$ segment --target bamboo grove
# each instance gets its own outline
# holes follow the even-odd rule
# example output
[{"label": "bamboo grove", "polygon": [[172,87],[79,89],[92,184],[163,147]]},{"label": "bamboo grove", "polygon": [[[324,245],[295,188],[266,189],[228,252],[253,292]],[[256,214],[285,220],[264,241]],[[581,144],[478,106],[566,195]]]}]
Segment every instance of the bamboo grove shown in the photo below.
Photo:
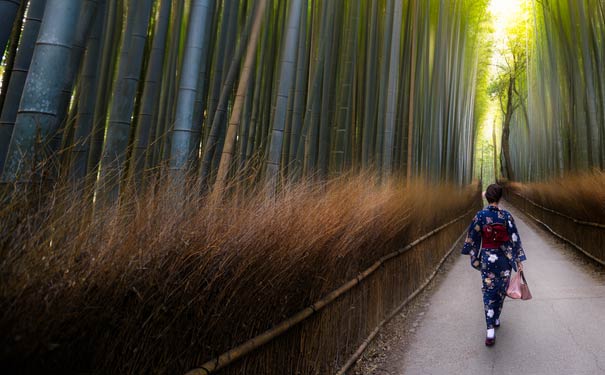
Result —
[{"label": "bamboo grove", "polygon": [[303,178],[324,178],[353,170],[375,169],[379,175],[421,176],[430,181],[470,182],[472,175],[472,151],[474,144],[476,85],[480,72],[477,48],[488,1],[302,0],[196,0],[182,1],[160,0],[0,0],[0,48],[5,49],[0,122],[0,165],[4,183],[27,182],[36,177],[48,182],[63,178],[96,187],[96,193],[112,201],[128,186],[140,187],[159,174],[167,174],[179,181],[192,176],[203,191],[216,184],[220,191],[233,176],[247,176],[275,187]]},{"label": "bamboo grove", "polygon": [[605,166],[605,75],[602,68],[605,58],[605,3],[597,0],[539,0],[529,3],[525,62],[528,69],[517,78],[520,109],[513,114],[510,130],[510,161],[515,179],[522,181],[536,181],[564,176],[569,172],[579,172],[591,170],[602,170]]}]

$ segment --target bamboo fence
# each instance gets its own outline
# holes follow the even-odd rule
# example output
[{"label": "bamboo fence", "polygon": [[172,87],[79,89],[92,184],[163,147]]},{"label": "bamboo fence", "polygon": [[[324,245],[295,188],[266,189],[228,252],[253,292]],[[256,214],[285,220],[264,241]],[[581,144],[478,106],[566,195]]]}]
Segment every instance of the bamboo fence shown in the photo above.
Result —
[{"label": "bamboo fence", "polygon": [[516,192],[506,188],[506,199],[515,206],[535,221],[543,226],[554,235],[580,251],[590,258],[602,265],[605,265],[605,225],[596,223],[578,220],[570,216],[543,206]]},{"label": "bamboo fence", "polygon": [[345,374],[348,368],[352,366],[383,325],[420,292],[432,279],[449,254],[455,249],[470,220],[479,204],[477,207],[426,234],[403,248],[385,256],[353,279],[310,306],[269,330],[190,371],[185,375],[230,374]]}]

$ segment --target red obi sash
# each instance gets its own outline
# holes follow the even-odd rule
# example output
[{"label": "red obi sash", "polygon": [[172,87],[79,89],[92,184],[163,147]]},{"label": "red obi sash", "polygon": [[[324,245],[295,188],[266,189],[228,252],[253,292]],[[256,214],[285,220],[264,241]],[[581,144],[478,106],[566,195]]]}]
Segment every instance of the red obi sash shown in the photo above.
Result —
[{"label": "red obi sash", "polygon": [[483,226],[482,233],[482,248],[493,249],[498,249],[501,245],[510,240],[510,235],[509,237],[508,230],[504,224],[493,223],[495,224],[487,224]]}]

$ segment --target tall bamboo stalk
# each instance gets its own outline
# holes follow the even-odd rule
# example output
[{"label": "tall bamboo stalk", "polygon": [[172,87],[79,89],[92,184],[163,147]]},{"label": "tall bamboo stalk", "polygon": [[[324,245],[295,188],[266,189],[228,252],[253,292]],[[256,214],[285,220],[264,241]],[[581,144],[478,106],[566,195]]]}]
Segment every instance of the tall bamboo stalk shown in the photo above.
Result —
[{"label": "tall bamboo stalk", "polygon": [[220,198],[223,194],[235,149],[235,142],[247,90],[250,83],[250,79],[254,66],[255,55],[260,33],[263,17],[266,11],[267,0],[259,0],[256,10],[253,17],[254,22],[252,27],[247,45],[246,55],[244,59],[243,66],[230,120],[229,121],[229,126],[226,133],[225,144],[220,162],[214,189],[215,198]]},{"label": "tall bamboo stalk", "polygon": [[267,183],[271,186],[270,190],[275,189],[279,175],[279,169],[283,143],[283,135],[285,126],[288,97],[294,83],[294,75],[296,59],[296,49],[300,27],[300,19],[299,15],[301,11],[302,0],[293,0],[290,5],[284,42],[280,64],[280,76],[276,96],[271,135],[271,142],[266,161],[266,173]]},{"label": "tall bamboo stalk", "polygon": [[146,169],[150,170],[158,166],[163,166],[170,153],[171,139],[171,131],[173,126],[172,107],[177,81],[179,77],[178,62],[178,58],[180,50],[179,41],[180,41],[184,15],[184,2],[172,2],[172,8],[168,39],[166,61],[162,75],[162,82],[160,88],[160,93],[158,114],[154,121],[155,132],[150,153],[146,159]]},{"label": "tall bamboo stalk", "polygon": [[[308,22],[307,11],[303,11],[301,15],[299,38],[298,42],[296,80],[294,92],[294,100],[293,104],[291,132],[288,163],[293,163],[292,167],[295,169],[300,169],[300,163],[297,157],[300,135],[303,121],[305,105],[305,99],[307,92],[307,86],[309,66],[309,55],[310,57],[308,42]],[[308,0],[304,0],[302,7],[306,10],[308,9]]]},{"label": "tall bamboo stalk", "polygon": [[414,117],[416,86],[415,88],[416,74],[416,68],[417,60],[416,56],[417,48],[416,46],[417,42],[416,36],[418,27],[417,26],[418,13],[417,12],[417,0],[410,0],[410,9],[412,23],[411,30],[411,38],[412,42],[411,51],[411,69],[410,78],[411,82],[410,85],[408,109],[408,116],[407,123],[408,121],[407,138],[407,151],[406,164],[407,168],[406,175],[406,180],[408,183],[412,181],[413,165],[414,161],[413,157],[414,145]]},{"label": "tall bamboo stalk", "polygon": [[56,132],[51,147],[55,150],[59,150],[63,143],[64,147],[67,143],[71,144],[73,140],[68,138],[69,131],[65,128],[74,127],[74,123],[68,123],[67,118],[68,111],[72,98],[73,91],[76,84],[89,35],[97,12],[98,0],[85,0],[82,5],[80,14],[77,19],[76,31],[69,63],[66,68],[68,72],[61,94],[59,109],[56,120],[59,125],[60,130]]},{"label": "tall bamboo stalk", "polygon": [[25,84],[3,171],[2,180],[9,182],[17,181],[24,182],[30,181],[32,171],[38,171],[38,162],[44,162],[52,168],[56,167],[52,161],[52,156],[48,151],[47,146],[57,126],[56,118],[59,108],[60,92],[67,74],[65,67],[69,62],[71,50],[76,34],[76,27],[70,20],[76,18],[80,11],[81,4],[80,0],[48,0],[28,75]]},{"label": "tall bamboo stalk", "polygon": [[102,36],[107,10],[107,0],[101,0],[98,5],[98,9],[86,47],[86,51],[83,64],[80,88],[81,90],[75,124],[75,130],[72,147],[71,175],[75,180],[79,180],[85,177],[88,171],[87,167],[93,126],[94,107],[96,100],[96,95],[99,85],[99,78],[101,70],[99,62],[102,50]]},{"label": "tall bamboo stalk", "polygon": [[369,168],[373,161],[371,155],[375,141],[376,115],[375,110],[377,102],[376,89],[376,77],[374,74],[376,71],[377,28],[378,10],[378,1],[372,1],[371,14],[368,21],[369,23],[368,46],[366,49],[366,59],[365,88],[366,92],[364,96],[364,113],[362,139],[362,148],[361,152],[362,164],[363,168]]},{"label": "tall bamboo stalk", "polygon": [[360,2],[349,5],[349,14],[347,27],[343,31],[343,39],[346,41],[343,49],[344,68],[341,70],[342,74],[340,85],[335,123],[334,146],[332,153],[332,158],[333,170],[337,173],[341,173],[345,170],[346,156],[350,150],[349,145],[352,114],[352,110],[351,105],[353,97],[353,82],[355,74],[356,41],[358,37],[360,15]]},{"label": "tall bamboo stalk", "polygon": [[122,0],[107,0],[106,20],[104,22],[102,49],[101,68],[97,90],[95,94],[95,101],[93,121],[93,128],[91,136],[89,155],[87,163],[87,171],[89,171],[87,178],[87,185],[90,186],[96,182],[97,174],[96,172],[100,161],[105,135],[107,111],[110,101],[114,79],[114,69],[117,63],[117,57],[121,35],[122,26]]},{"label": "tall bamboo stalk", "polygon": [[217,151],[218,145],[225,141],[219,139],[222,125],[227,114],[228,104],[237,75],[239,71],[240,63],[246,49],[246,45],[244,42],[247,38],[250,31],[254,26],[254,19],[251,15],[245,24],[243,35],[233,57],[229,70],[223,81],[223,88],[220,94],[219,100],[215,109],[214,116],[203,151],[202,156],[200,174],[200,180],[203,190],[209,182],[209,179],[212,168],[212,163],[213,157]]},{"label": "tall bamboo stalk", "polygon": [[121,47],[121,56],[107,124],[106,137],[104,142],[100,172],[100,178],[96,191],[102,195],[101,199],[111,202],[116,201],[118,197],[121,180],[125,177],[126,159],[127,148],[129,143],[136,91],[141,73],[145,45],[147,40],[149,22],[153,0],[131,0],[129,12],[132,16],[128,17],[126,28]]},{"label": "tall bamboo stalk", "polygon": [[1,107],[0,124],[0,171],[3,171],[5,158],[7,153],[23,90],[26,80],[34,50],[46,4],[46,0],[30,0],[29,6],[19,44],[19,48],[16,55],[8,86],[3,87],[3,92],[6,92],[6,99]]},{"label": "tall bamboo stalk", "polygon": [[389,72],[387,96],[387,105],[385,121],[383,161],[382,164],[384,178],[388,176],[392,173],[392,167],[395,119],[395,105],[397,100],[397,96],[399,80],[399,68],[401,37],[401,29],[403,13],[403,5],[401,1],[396,1],[394,11],[394,23],[390,55]]},{"label": "tall bamboo stalk", "polygon": [[12,30],[9,37],[8,43],[8,48],[3,52],[2,56],[5,57],[5,61],[2,61],[4,65],[4,71],[1,77],[0,104],[0,110],[2,109],[6,96],[6,89],[9,83],[11,74],[12,74],[22,32],[25,13],[28,4],[27,1],[21,3],[17,11],[16,18],[13,24]]},{"label": "tall bamboo stalk", "polygon": [[203,44],[207,40],[204,35],[206,28],[206,23],[211,21],[211,8],[209,0],[197,0],[192,3],[188,32],[188,36],[183,63],[183,69],[180,82],[177,101],[176,116],[172,138],[170,168],[175,176],[182,177],[192,158],[189,151],[192,149],[194,121],[193,115],[197,96],[199,69],[202,63],[203,50],[208,46]]},{"label": "tall bamboo stalk", "polygon": [[0,55],[3,55],[12,30],[13,29],[13,25],[17,16],[19,8],[21,4],[21,0],[0,0]]},{"label": "tall bamboo stalk", "polygon": [[142,183],[143,173],[149,143],[150,135],[153,129],[153,122],[154,118],[158,113],[158,108],[160,89],[160,82],[165,59],[166,44],[170,17],[171,3],[169,0],[161,0],[157,10],[157,18],[153,35],[153,40],[149,60],[147,67],[143,91],[141,95],[141,102],[137,116],[136,127],[130,170],[136,185]]}]

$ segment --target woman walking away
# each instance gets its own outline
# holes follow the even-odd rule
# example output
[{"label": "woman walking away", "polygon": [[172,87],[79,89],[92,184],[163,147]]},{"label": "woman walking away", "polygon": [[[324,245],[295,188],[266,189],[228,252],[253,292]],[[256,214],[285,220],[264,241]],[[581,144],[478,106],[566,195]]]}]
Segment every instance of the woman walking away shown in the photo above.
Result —
[{"label": "woman walking away", "polygon": [[508,212],[497,207],[502,196],[502,187],[496,184],[492,184],[486,189],[485,196],[489,204],[486,208],[476,214],[469,228],[468,233],[462,252],[469,255],[472,267],[481,271],[483,298],[487,329],[485,345],[490,346],[495,343],[495,328],[500,326],[500,316],[508,284],[512,269],[522,271],[523,267],[521,262],[526,260],[519,235],[512,215]]}]

